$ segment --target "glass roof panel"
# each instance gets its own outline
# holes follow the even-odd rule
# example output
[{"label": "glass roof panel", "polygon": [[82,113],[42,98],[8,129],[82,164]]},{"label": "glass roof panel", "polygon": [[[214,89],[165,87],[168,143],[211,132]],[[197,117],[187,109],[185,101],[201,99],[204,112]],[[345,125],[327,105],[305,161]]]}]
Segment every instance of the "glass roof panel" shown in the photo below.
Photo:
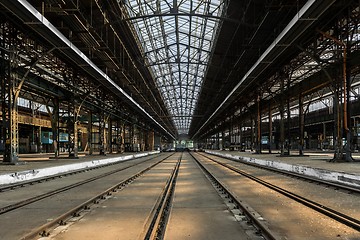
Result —
[{"label": "glass roof panel", "polygon": [[199,95],[206,69],[214,43],[219,24],[226,8],[226,0],[129,0],[125,1],[126,11],[128,15],[129,25],[136,34],[138,45],[153,75],[158,88],[161,93],[167,107],[179,134],[187,134],[190,126],[195,108]]}]

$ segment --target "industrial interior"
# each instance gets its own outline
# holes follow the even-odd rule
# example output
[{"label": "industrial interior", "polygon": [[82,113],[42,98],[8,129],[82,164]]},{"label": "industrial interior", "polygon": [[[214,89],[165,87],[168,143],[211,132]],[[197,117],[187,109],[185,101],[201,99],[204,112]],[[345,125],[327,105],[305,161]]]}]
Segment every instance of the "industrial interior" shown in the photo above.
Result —
[{"label": "industrial interior", "polygon": [[[300,174],[308,174],[310,170],[301,170],[303,165],[350,174],[333,177],[359,190],[360,186],[360,22],[360,2],[353,0],[162,0],[0,0],[0,94],[1,98],[0,145],[2,174],[13,174],[10,182],[0,180],[0,185],[13,184],[24,174],[23,180],[29,181],[38,169],[85,161],[97,161],[125,156],[166,155],[187,159],[193,154],[203,154],[251,162],[266,161],[260,164],[277,168],[276,162],[301,164],[290,168]],[[250,234],[247,239],[328,239],[300,235],[294,238],[280,234],[273,238],[264,234],[257,238]],[[185,238],[170,232],[166,239],[211,239],[203,236]],[[354,215],[356,227],[349,227],[360,232],[360,216]],[[360,239],[357,234],[347,238],[341,234],[337,239]],[[62,239],[74,239],[76,235],[71,235]],[[324,180],[323,172],[315,175]],[[31,165],[46,162],[46,166]]]}]

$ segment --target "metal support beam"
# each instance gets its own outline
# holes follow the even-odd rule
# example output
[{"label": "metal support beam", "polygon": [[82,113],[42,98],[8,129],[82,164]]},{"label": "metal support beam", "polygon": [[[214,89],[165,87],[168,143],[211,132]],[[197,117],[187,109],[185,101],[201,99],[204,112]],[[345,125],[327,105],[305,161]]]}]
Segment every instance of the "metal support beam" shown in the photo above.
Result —
[{"label": "metal support beam", "polygon": [[304,114],[303,101],[303,97],[300,93],[299,98],[299,136],[299,155],[302,156],[304,155]]},{"label": "metal support beam", "polygon": [[74,148],[73,146],[74,154],[74,158],[78,158],[78,117],[77,112],[75,107],[74,109],[74,119],[73,123],[74,135]]},{"label": "metal support beam", "polygon": [[334,157],[332,160],[332,161],[336,161],[340,159],[342,159],[342,135],[342,131],[341,124],[342,126],[341,119],[341,113],[340,108],[338,91],[335,91],[333,98],[334,118],[335,119],[334,124]]},{"label": "metal support beam", "polygon": [[89,111],[88,113],[88,117],[87,134],[87,145],[89,149],[88,154],[91,155],[93,154],[93,150],[92,133],[92,111]]},{"label": "metal support beam", "polygon": [[271,105],[269,102],[269,137],[268,141],[269,153],[273,152],[272,151],[272,137],[273,139],[272,128],[273,123],[272,120],[272,112]]},{"label": "metal support beam", "polygon": [[113,140],[112,142],[113,135],[112,132],[113,134],[113,129],[112,120],[113,119],[109,118],[108,123],[108,127],[107,142],[108,152],[111,153],[112,153],[112,148],[113,148],[112,144]]},{"label": "metal support beam", "polygon": [[253,139],[257,139],[255,137],[255,120],[253,116],[251,114],[251,124],[250,122],[251,126],[251,150],[252,152],[255,144],[255,140]]},{"label": "metal support beam", "polygon": [[99,114],[99,154],[102,155],[106,155],[105,150],[105,118],[104,113],[102,110]]},{"label": "metal support beam", "polygon": [[53,157],[58,158],[59,156],[59,135],[58,131],[59,123],[59,100],[58,98],[54,98],[53,101],[53,110],[51,111],[47,105],[48,112],[51,118],[51,123],[53,139],[54,154],[55,156]]},{"label": "metal support beam", "polygon": [[280,150],[280,154],[281,156],[285,155],[284,146],[285,140],[285,136],[284,119],[284,103],[283,99],[284,91],[284,78],[282,78],[281,81],[280,90],[281,88],[281,99],[279,108],[280,116]]},{"label": "metal support beam", "polygon": [[74,101],[73,101],[71,105],[68,106],[68,119],[67,126],[69,134],[69,158],[78,158],[78,123],[77,107]]},{"label": "metal support beam", "polygon": [[257,145],[256,149],[256,153],[260,154],[262,151],[261,134],[262,136],[261,129],[261,111],[260,100],[260,96],[258,96],[257,101],[257,132],[256,145]]},{"label": "metal support beam", "polygon": [[17,87],[17,80],[15,72],[18,63],[17,58],[17,54],[15,50],[17,34],[17,30],[11,26],[7,25],[6,23],[2,23],[3,36],[1,42],[1,64],[0,68],[1,80],[1,90],[2,112],[2,142],[4,147],[3,162],[9,164],[17,164],[19,159],[18,155],[19,151],[18,126],[18,117],[17,98],[14,91]]},{"label": "metal support beam", "polygon": [[[286,149],[287,151],[286,155],[290,155],[291,149],[291,118],[290,101],[290,95],[287,95],[287,129],[287,144]],[[289,94],[290,85],[290,81],[291,77],[289,76],[287,80],[287,91]]]}]

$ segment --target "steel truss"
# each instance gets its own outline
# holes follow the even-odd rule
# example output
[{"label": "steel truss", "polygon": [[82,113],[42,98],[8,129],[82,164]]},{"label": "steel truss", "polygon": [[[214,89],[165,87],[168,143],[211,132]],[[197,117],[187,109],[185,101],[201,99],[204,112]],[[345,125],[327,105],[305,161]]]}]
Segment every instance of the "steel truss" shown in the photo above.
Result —
[{"label": "steel truss", "polygon": [[[72,108],[71,112],[67,114],[67,118],[74,118],[73,132],[77,132],[77,123],[89,111],[101,116],[105,114],[109,117],[142,127],[149,125],[142,116],[133,117],[137,114],[132,112],[130,106],[117,96],[106,89],[94,79],[77,67],[72,65],[65,59],[60,58],[61,55],[58,49],[50,47],[43,43],[40,39],[37,41],[33,40],[34,36],[29,33],[24,33],[24,28],[6,20],[11,18],[3,17],[0,26],[0,67],[1,87],[0,91],[2,104],[1,106],[2,114],[1,142],[4,149],[4,162],[14,164],[18,162],[19,145],[18,112],[18,106],[17,101],[19,97],[42,104],[46,106],[50,117],[54,140],[55,150],[55,157],[58,157],[58,131],[59,121],[64,121],[60,114],[60,109],[65,109]],[[77,142],[76,137],[74,134],[74,142]],[[106,123],[102,123],[103,130]]]},{"label": "steel truss", "polygon": [[[329,107],[334,114],[335,124],[335,129],[334,161],[352,161],[350,145],[352,138],[352,130],[346,127],[351,125],[351,93],[359,88],[360,60],[360,6],[353,4],[347,9],[343,15],[339,15],[332,23],[314,31],[313,37],[303,44],[297,43],[294,47],[301,51],[289,63],[284,65],[265,81],[257,85],[255,90],[245,95],[240,96],[227,110],[221,118],[219,117],[217,123],[208,126],[201,136],[205,139],[215,135],[219,132],[230,131],[230,122],[240,122],[248,128],[252,127],[252,119],[260,118],[262,122],[265,117],[268,121],[272,121],[267,115],[270,111],[273,119],[280,119],[280,123],[284,124],[286,117],[288,125],[294,117],[300,118],[297,123],[286,127],[287,131],[295,127],[299,128],[300,144],[303,145],[304,129],[304,116],[309,113],[310,104],[323,101],[329,98],[333,99],[333,105]],[[343,146],[342,137],[346,137],[348,144]],[[260,100],[261,109],[258,114],[258,96]],[[291,136],[283,136],[282,142]],[[284,126],[281,134],[285,134]]]}]

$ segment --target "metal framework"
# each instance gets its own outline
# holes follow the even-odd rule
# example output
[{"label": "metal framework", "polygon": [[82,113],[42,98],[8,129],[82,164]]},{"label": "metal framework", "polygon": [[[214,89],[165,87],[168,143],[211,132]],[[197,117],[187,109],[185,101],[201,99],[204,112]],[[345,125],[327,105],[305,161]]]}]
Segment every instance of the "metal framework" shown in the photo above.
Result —
[{"label": "metal framework", "polygon": [[299,134],[302,138],[309,108],[317,102],[326,102],[337,120],[336,138],[338,155],[342,156],[341,138],[350,138],[351,113],[350,102],[356,100],[359,93],[359,4],[357,0],[335,0],[327,1],[305,0],[282,1],[192,0],[76,0],[15,0],[3,0],[0,4],[2,17],[0,29],[1,50],[0,63],[2,114],[2,141],[6,146],[6,159],[11,162],[17,160],[18,143],[17,101],[18,97],[47,105],[54,121],[59,121],[59,111],[70,109],[65,117],[78,119],[89,113],[94,115],[99,126],[100,145],[103,150],[110,144],[103,131],[106,122],[132,126],[130,131],[153,128],[173,139],[184,133],[199,140],[212,135],[227,136],[251,130],[251,138],[259,144],[264,127],[261,122],[267,117],[269,124],[274,119],[280,121],[279,126],[282,130],[281,142],[288,138],[294,116],[298,117]]},{"label": "metal framework", "polygon": [[[301,151],[304,146],[304,130],[305,126],[320,124],[323,119],[316,120],[311,119],[316,109],[311,112],[309,108],[316,105],[323,108],[318,111],[326,110],[330,116],[321,116],[329,121],[334,121],[333,147],[335,151],[334,156],[334,161],[342,160],[351,161],[351,148],[357,145],[357,135],[353,134],[357,132],[356,118],[358,113],[355,109],[351,110],[352,105],[357,106],[359,100],[357,92],[360,84],[359,57],[360,43],[359,8],[358,3],[354,2],[348,8],[325,25],[321,26],[314,30],[313,36],[308,38],[306,42],[294,44],[293,48],[298,52],[288,63],[281,66],[275,73],[271,75],[261,84],[254,85],[256,90],[241,96],[228,107],[228,112],[218,119],[215,124],[209,126],[202,137],[215,136],[218,132],[225,131],[231,135],[234,118],[242,123],[237,132],[246,132],[251,140],[259,144],[263,128],[261,124],[265,118],[269,124],[275,119],[279,120],[280,132],[280,149],[285,153],[284,145],[285,141],[292,141],[291,131],[298,129],[299,147]],[[269,127],[264,135],[269,134],[274,130]],[[321,130],[321,134],[325,135],[325,130]],[[286,152],[290,152],[290,144]]]},{"label": "metal framework", "polygon": [[183,1],[165,1],[153,0],[151,1],[140,0],[136,1],[126,1],[123,8],[125,19],[137,37],[137,43],[140,49],[146,65],[150,67],[154,79],[157,87],[160,91],[173,121],[178,131],[178,134],[188,134],[195,108],[207,70],[222,20],[220,19],[225,15],[227,8],[227,1],[223,0],[201,1],[197,0]]}]

